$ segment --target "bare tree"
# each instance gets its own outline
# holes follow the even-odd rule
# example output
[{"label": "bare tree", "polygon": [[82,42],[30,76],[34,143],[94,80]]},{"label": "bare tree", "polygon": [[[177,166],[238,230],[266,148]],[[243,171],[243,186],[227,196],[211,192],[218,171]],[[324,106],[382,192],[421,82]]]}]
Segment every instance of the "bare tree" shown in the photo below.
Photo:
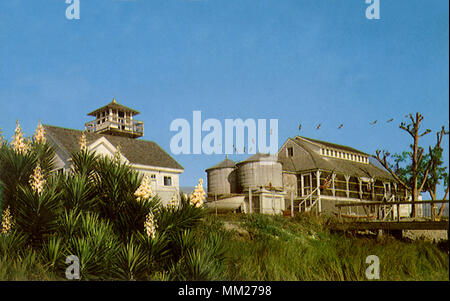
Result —
[{"label": "bare tree", "polygon": [[[376,151],[377,159],[383,167],[387,169],[396,180],[409,191],[411,192],[413,202],[418,201],[421,192],[422,192],[427,179],[429,171],[431,167],[431,159],[428,163],[419,182],[419,178],[420,174],[419,170],[423,160],[423,155],[424,149],[419,146],[419,139],[424,136],[430,133],[431,129],[426,129],[424,132],[420,133],[420,124],[423,119],[422,115],[418,113],[415,116],[409,114],[408,116],[411,122],[407,124],[403,121],[399,127],[410,135],[413,139],[411,161],[411,183],[405,183],[392,169],[387,160],[389,153],[385,151],[382,152],[378,150]],[[413,217],[417,217],[417,206],[414,204],[412,213]]]}]

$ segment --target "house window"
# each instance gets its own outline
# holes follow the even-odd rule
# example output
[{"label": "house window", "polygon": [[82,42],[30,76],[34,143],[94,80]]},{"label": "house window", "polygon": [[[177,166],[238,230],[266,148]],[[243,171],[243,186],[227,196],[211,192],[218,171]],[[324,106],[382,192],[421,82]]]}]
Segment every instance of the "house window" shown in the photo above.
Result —
[{"label": "house window", "polygon": [[151,174],[150,178],[151,176],[151,179],[156,179],[156,175],[155,174]]},{"label": "house window", "polygon": [[293,152],[294,154],[293,147],[289,147],[288,146],[287,151],[289,157],[293,157]]},{"label": "house window", "polygon": [[164,179],[164,186],[172,186],[172,178],[169,176],[165,176]]}]

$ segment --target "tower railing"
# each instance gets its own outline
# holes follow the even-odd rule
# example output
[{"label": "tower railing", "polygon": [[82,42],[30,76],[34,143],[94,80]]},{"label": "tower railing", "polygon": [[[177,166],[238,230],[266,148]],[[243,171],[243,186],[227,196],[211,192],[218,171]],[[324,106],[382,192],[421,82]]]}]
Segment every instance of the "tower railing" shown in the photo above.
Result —
[{"label": "tower railing", "polygon": [[87,132],[100,132],[105,131],[111,129],[116,129],[120,131],[124,131],[131,132],[137,134],[144,135],[144,122],[138,120],[134,120],[123,118],[111,116],[106,116],[106,117],[88,122],[84,125]]}]

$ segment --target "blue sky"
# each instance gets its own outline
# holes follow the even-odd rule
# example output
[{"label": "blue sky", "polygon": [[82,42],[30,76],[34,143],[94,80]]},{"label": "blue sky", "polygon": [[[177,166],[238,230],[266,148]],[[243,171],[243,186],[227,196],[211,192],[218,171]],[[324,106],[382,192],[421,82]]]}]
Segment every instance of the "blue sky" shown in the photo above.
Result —
[{"label": "blue sky", "polygon": [[[66,5],[64,0],[0,0],[0,125],[6,138],[11,138],[17,118],[27,134],[32,134],[39,119],[48,124],[79,129],[90,119],[86,114],[116,98],[118,102],[141,111],[138,119],[145,121],[145,139],[155,141],[170,153],[170,140],[174,133],[169,131],[170,122],[178,117],[192,121],[192,111],[201,110],[205,118],[279,119],[279,146],[289,137],[300,135],[346,145],[374,154],[376,149],[387,149],[392,153],[404,151],[411,141],[409,135],[397,128],[406,114],[420,112],[425,116],[423,127],[437,131],[444,123],[448,129],[449,112],[449,2],[444,0],[381,0],[381,20],[368,20],[365,16],[365,0],[139,0],[133,1],[81,0],[81,19],[69,21],[65,16]],[[180,185],[194,185],[199,177],[206,178],[204,169],[224,159],[224,155],[178,155],[174,158],[186,168]],[[421,141],[426,147],[435,141],[435,134],[430,134]],[[233,155],[230,159],[243,160],[247,155]],[[448,159],[448,135],[443,145]],[[378,119],[376,126],[369,124]],[[343,122],[343,129],[336,129]],[[300,122],[303,130],[297,130]]]}]

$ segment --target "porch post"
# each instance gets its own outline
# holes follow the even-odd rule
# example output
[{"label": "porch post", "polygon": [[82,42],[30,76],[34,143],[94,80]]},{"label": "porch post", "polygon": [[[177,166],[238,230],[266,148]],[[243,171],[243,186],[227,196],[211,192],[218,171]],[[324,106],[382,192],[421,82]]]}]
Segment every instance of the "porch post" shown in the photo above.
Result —
[{"label": "porch post", "polygon": [[291,217],[294,217],[294,204],[293,197],[293,193],[292,189],[290,193],[291,209]]},{"label": "porch post", "polygon": [[361,200],[362,198],[363,193],[362,188],[362,180],[359,178],[358,177],[359,183],[359,194]]},{"label": "porch post", "polygon": [[318,196],[316,208],[316,213],[319,213],[321,211],[321,207],[320,202],[321,204],[320,189],[320,178],[321,172],[318,170],[316,173],[316,181],[318,189],[317,190],[317,198]]},{"label": "porch post", "polygon": [[334,194],[336,194],[335,191],[336,193],[335,186],[335,180],[336,174],[333,173],[332,178],[332,189],[333,197],[337,196]]},{"label": "porch post", "polygon": [[349,175],[345,175],[346,185],[346,193],[348,199],[349,197],[349,181],[350,177]]}]

